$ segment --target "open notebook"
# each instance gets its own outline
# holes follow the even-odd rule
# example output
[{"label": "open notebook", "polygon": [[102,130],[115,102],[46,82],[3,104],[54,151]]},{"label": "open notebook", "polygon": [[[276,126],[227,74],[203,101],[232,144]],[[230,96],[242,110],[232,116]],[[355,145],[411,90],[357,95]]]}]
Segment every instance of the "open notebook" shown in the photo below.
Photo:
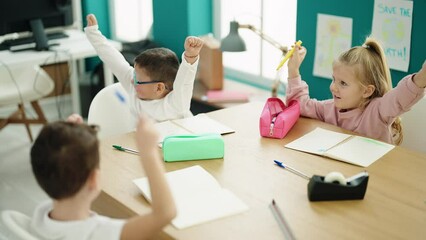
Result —
[{"label": "open notebook", "polygon": [[[222,188],[216,180],[216,179],[200,166],[194,166],[166,173],[166,177],[171,189],[177,208],[177,217],[171,222],[177,229],[181,229],[203,223],[220,218],[247,211],[249,207],[230,191]],[[151,196],[147,177],[133,180],[147,200],[151,202]]]},{"label": "open notebook", "polygon": [[345,134],[327,130],[320,128],[316,128],[316,129],[293,141],[285,145],[285,147],[301,151],[324,156],[363,167],[367,167],[373,163],[394,148],[395,146],[390,144],[364,137]]},{"label": "open notebook", "polygon": [[213,133],[226,134],[236,132],[233,129],[217,121],[212,119],[205,114],[199,114],[192,117],[180,119],[171,120],[154,124],[155,128],[160,132],[160,136],[161,143],[166,136],[175,135],[196,134]]}]

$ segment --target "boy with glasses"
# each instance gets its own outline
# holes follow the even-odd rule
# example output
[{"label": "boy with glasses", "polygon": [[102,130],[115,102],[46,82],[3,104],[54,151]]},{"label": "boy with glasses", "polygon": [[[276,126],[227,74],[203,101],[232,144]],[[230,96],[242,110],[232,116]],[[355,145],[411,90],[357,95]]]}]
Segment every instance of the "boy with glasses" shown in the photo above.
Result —
[{"label": "boy with glasses", "polygon": [[192,116],[190,109],[190,105],[193,91],[193,87],[199,59],[199,53],[203,45],[203,41],[200,38],[192,36],[187,37],[184,44],[185,51],[182,57],[182,62],[180,65],[176,54],[172,51],[166,48],[159,48],[149,49],[143,52],[136,57],[134,63],[134,68],[130,66],[121,53],[109,44],[107,40],[98,29],[98,24],[96,18],[92,13],[87,16],[87,27],[84,29],[87,37],[97,52],[101,59],[117,78],[130,97],[130,108],[136,118],[142,112],[159,122],[163,121],[188,117]]}]

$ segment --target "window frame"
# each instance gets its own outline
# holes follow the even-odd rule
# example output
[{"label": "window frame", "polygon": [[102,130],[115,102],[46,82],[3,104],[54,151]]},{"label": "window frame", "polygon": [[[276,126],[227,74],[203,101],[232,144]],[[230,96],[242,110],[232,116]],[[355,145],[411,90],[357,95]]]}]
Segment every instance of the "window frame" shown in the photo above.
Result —
[{"label": "window frame", "polygon": [[[152,10],[145,13],[151,18],[149,20],[151,24],[149,28],[146,28],[146,25],[143,20],[144,12],[137,15],[138,23],[138,27],[134,28],[125,28],[131,31],[138,31],[136,35],[140,36],[137,38],[125,38],[118,36],[117,31],[117,23],[116,18],[117,18],[115,10],[117,4],[124,4],[126,5],[130,3],[126,1],[114,0],[109,0],[108,4],[110,9],[110,22],[112,39],[124,42],[132,42],[139,41],[145,39],[152,39],[153,16],[153,12],[152,8],[154,0],[135,0],[131,2],[137,4],[136,8],[141,10],[143,6],[150,6]],[[152,1],[149,3],[145,2],[147,1]]]},{"label": "window frame", "polygon": [[[262,39],[254,33],[252,31],[253,36],[260,39],[260,44],[259,48],[260,52],[259,63],[259,74],[253,74],[224,65],[225,78],[227,78],[235,80],[265,89],[270,90],[272,85],[276,78],[280,77],[282,79],[286,79],[282,82],[285,90],[287,75],[287,70],[280,71],[274,78],[264,76],[263,69],[263,57],[265,53],[264,46],[263,44],[270,44]],[[221,39],[225,37],[221,35],[221,12],[222,8],[220,0],[214,0],[213,3],[213,34],[217,39]],[[264,9],[264,1],[268,0],[261,0],[261,6],[260,25],[258,28],[263,32],[268,35],[270,35],[264,31],[264,22],[263,17]],[[251,31],[246,29],[240,29],[240,34],[242,30],[243,31]],[[280,85],[280,93],[284,93],[282,88]],[[294,40],[296,37],[296,32],[294,29]],[[284,43],[280,43],[285,46],[291,47]],[[279,59],[277,59],[277,64],[279,63]],[[294,19],[294,23],[296,23],[296,19]],[[297,0],[296,2],[296,9],[297,7]],[[246,23],[240,22],[243,24],[248,24]],[[226,58],[225,54],[223,57]],[[275,50],[279,51],[278,49]]]}]

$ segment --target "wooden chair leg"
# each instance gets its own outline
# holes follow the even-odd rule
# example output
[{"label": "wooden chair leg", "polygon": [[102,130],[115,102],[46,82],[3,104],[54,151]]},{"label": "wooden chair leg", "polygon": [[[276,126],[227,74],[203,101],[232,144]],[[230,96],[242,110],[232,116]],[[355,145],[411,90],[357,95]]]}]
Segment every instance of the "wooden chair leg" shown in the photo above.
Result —
[{"label": "wooden chair leg", "polygon": [[24,105],[22,104],[18,104],[18,106],[23,122],[24,123],[28,134],[31,142],[33,142],[33,139],[29,123],[27,120],[29,120],[26,117]]},{"label": "wooden chair leg", "polygon": [[42,124],[46,124],[47,122],[47,120],[39,104],[38,105],[38,101],[35,101],[31,102],[31,104],[33,108],[38,116],[38,118],[37,118]]},{"label": "wooden chair leg", "polygon": [[1,118],[0,121],[0,130],[4,128],[8,123],[8,119]]},{"label": "wooden chair leg", "polygon": [[33,138],[30,127],[30,124],[41,124],[45,125],[48,122],[38,102],[39,101],[32,101],[31,105],[35,112],[37,116],[36,118],[27,118],[25,111],[24,104],[18,104],[18,110],[12,114],[6,119],[0,119],[0,129],[4,128],[7,124],[24,124],[26,128],[29,137],[32,143],[33,139]]}]

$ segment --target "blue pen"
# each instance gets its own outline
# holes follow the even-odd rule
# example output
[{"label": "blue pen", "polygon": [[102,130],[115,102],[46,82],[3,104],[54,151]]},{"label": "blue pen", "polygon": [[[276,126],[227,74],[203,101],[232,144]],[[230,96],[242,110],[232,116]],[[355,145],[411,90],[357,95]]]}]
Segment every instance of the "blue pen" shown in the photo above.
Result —
[{"label": "blue pen", "polygon": [[274,161],[276,164],[278,166],[287,170],[288,170],[293,173],[308,180],[310,180],[310,177],[309,177],[305,174],[295,169],[288,166],[289,165],[284,165],[282,162],[275,160]]}]

